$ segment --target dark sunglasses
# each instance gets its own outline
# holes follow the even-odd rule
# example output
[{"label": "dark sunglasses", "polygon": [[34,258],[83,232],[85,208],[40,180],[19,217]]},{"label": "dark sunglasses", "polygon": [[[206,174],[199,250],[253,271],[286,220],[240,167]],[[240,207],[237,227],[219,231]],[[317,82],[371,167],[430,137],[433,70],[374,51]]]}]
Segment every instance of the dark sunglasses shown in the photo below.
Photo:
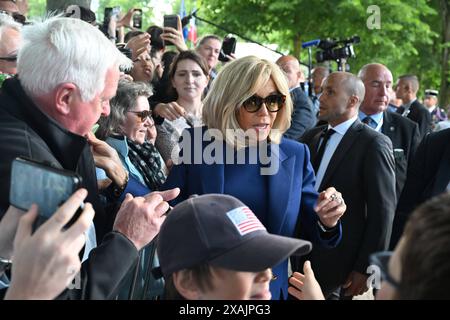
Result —
[{"label": "dark sunglasses", "polygon": [[369,258],[370,264],[378,266],[380,269],[381,276],[382,280],[386,281],[387,282],[395,288],[397,289],[399,286],[399,282],[397,281],[390,275],[389,270],[389,262],[391,257],[393,253],[392,251],[382,251],[370,255]]},{"label": "dark sunglasses", "polygon": [[3,10],[0,10],[0,14],[5,14],[10,16],[17,22],[21,24],[25,24],[26,20],[26,17],[19,13],[15,12],[11,12]]},{"label": "dark sunglasses", "polygon": [[145,122],[148,117],[151,121],[153,121],[152,116],[152,112],[149,110],[144,110],[142,111],[128,111],[128,112],[136,114],[140,119],[141,122]]},{"label": "dark sunglasses", "polygon": [[248,99],[242,104],[244,108],[247,112],[254,113],[260,110],[260,109],[264,103],[266,107],[269,112],[277,112],[281,110],[284,105],[286,100],[286,96],[279,94],[275,94],[265,97],[267,98],[262,98],[256,95],[253,96]]},{"label": "dark sunglasses", "polygon": [[2,60],[10,62],[16,62],[17,60],[17,55],[13,55],[15,56],[1,57],[0,56],[0,60]]}]

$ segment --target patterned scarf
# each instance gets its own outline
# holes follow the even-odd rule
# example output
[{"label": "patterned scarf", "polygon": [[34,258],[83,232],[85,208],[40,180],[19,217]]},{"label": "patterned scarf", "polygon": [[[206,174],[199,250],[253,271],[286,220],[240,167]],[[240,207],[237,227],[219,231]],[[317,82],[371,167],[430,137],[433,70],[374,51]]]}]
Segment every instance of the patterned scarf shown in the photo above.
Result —
[{"label": "patterned scarf", "polygon": [[127,137],[127,143],[129,147],[129,151],[128,155],[131,162],[139,171],[141,173],[146,184],[152,191],[158,190],[165,181],[166,179],[166,175],[164,171],[164,168],[160,154],[154,145],[150,143],[146,142],[143,144],[137,144],[129,139]]}]

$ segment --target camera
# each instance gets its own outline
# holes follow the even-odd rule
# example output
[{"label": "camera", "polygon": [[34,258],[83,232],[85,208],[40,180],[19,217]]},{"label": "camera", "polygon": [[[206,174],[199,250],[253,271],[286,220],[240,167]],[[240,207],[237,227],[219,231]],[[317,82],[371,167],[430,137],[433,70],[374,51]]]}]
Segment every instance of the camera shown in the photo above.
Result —
[{"label": "camera", "polygon": [[355,57],[355,53],[352,45],[360,42],[360,38],[357,36],[355,36],[350,38],[343,40],[330,39],[320,40],[318,47],[323,50],[316,52],[316,59],[317,63],[332,60],[339,62],[343,59],[347,59],[351,57]]}]

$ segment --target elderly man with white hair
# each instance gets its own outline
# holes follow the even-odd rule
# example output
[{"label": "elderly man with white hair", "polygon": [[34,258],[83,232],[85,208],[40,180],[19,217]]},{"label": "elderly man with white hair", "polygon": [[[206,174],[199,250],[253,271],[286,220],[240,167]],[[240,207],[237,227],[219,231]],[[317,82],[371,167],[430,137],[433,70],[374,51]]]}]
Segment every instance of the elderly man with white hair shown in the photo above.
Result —
[{"label": "elderly man with white hair", "polygon": [[[80,289],[65,290],[64,298],[87,299],[109,299],[114,297],[121,282],[138,258],[138,252],[156,236],[163,221],[168,207],[167,201],[177,196],[179,190],[175,189],[162,193],[152,193],[143,197],[126,196],[116,215],[101,206],[98,193],[93,152],[98,156],[94,159],[98,166],[109,161],[113,154],[91,135],[91,129],[101,116],[108,116],[110,110],[109,101],[116,93],[120,73],[119,66],[130,67],[131,63],[98,29],[79,19],[54,17],[45,21],[23,27],[22,32],[24,43],[18,54],[17,68],[19,77],[8,79],[4,82],[0,96],[0,174],[0,216],[4,213],[9,204],[9,183],[11,172],[11,161],[18,156],[25,156],[56,167],[77,172],[83,179],[82,187],[89,191],[85,201],[92,203],[95,210],[94,222],[99,246],[90,252],[89,257],[82,265]],[[125,190],[128,180],[124,177],[117,183],[117,190]],[[11,258],[13,252],[0,252],[3,260]],[[47,190],[34,190],[38,192],[52,192]]]}]

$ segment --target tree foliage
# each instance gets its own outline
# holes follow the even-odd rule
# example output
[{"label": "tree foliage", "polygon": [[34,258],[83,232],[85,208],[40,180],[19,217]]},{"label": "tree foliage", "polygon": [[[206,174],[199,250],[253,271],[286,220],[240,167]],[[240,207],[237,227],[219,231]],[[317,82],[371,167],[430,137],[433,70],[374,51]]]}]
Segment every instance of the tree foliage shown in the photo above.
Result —
[{"label": "tree foliage", "polygon": [[[422,0],[381,0],[376,2],[380,12],[381,25],[379,29],[369,28],[367,22],[372,16],[368,9],[374,1],[366,0],[316,1],[302,0],[283,1],[279,0],[250,0],[246,1],[230,0],[208,0],[199,14],[238,33],[266,43],[277,43],[279,51],[287,52],[296,56],[305,62],[307,57],[306,52],[301,52],[301,43],[313,39],[338,38],[343,39],[355,35],[361,36],[361,43],[354,46],[357,57],[349,60],[351,71],[355,72],[366,63],[377,61],[387,65],[392,71],[395,77],[405,73],[419,74],[422,86],[439,87],[441,66],[449,61],[441,61],[442,49],[441,28],[439,10],[439,0],[432,1]],[[218,30],[219,35],[224,33]]]}]

